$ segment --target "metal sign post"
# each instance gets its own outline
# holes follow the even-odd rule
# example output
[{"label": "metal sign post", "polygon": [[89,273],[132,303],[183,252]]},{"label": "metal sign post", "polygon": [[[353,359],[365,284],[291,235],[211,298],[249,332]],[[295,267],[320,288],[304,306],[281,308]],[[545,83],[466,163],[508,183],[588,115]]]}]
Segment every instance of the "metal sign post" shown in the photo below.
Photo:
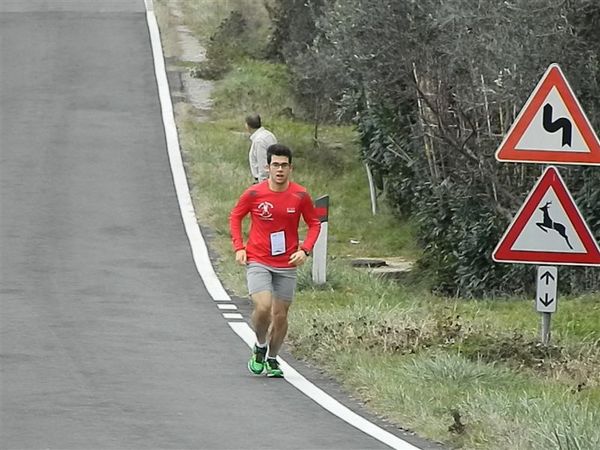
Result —
[{"label": "metal sign post", "polygon": [[556,312],[557,304],[557,287],[558,275],[556,266],[538,266],[537,273],[536,305],[536,309],[541,315],[541,339],[543,345],[548,345],[551,337],[551,321],[552,313]]},{"label": "metal sign post", "polygon": [[[568,82],[557,64],[551,64],[521,110],[496,152],[496,159],[501,162],[550,163],[586,165],[600,165],[600,142]],[[513,263],[600,266],[600,247],[578,209],[556,167],[546,167],[542,176],[511,223],[492,255],[493,261]],[[549,345],[551,318],[557,307],[557,268],[553,266],[539,266],[537,273],[536,309],[541,315],[541,337],[543,345]]]}]

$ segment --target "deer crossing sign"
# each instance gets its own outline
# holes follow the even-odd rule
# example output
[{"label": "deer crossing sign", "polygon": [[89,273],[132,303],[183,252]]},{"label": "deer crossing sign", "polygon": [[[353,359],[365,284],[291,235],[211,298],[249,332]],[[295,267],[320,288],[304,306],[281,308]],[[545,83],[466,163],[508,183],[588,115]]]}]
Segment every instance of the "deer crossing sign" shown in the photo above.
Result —
[{"label": "deer crossing sign", "polygon": [[492,256],[494,261],[501,262],[543,264],[600,266],[600,250],[559,173],[555,167],[550,166],[544,172],[518,212],[494,251]]}]

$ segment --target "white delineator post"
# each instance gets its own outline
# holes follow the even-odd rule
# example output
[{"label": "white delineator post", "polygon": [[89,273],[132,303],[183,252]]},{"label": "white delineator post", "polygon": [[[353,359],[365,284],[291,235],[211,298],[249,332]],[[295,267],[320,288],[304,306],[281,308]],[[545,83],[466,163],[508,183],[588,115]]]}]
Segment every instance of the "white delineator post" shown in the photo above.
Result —
[{"label": "white delineator post", "polygon": [[328,221],[329,195],[319,197],[315,201],[315,208],[321,224],[320,234],[313,249],[313,258],[312,275],[313,283],[318,284],[324,284],[326,281],[327,242],[328,238]]}]

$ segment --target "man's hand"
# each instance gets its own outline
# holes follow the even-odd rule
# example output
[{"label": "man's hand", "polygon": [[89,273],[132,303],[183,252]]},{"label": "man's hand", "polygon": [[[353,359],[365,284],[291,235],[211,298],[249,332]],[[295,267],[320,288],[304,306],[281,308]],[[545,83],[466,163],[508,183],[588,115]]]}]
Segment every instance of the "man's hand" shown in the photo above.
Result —
[{"label": "man's hand", "polygon": [[236,251],[235,256],[236,263],[245,266],[247,262],[247,256],[245,248],[240,250]]},{"label": "man's hand", "polygon": [[301,266],[306,261],[307,257],[306,253],[302,250],[300,250],[292,254],[289,260],[289,264],[293,265],[294,266]]}]

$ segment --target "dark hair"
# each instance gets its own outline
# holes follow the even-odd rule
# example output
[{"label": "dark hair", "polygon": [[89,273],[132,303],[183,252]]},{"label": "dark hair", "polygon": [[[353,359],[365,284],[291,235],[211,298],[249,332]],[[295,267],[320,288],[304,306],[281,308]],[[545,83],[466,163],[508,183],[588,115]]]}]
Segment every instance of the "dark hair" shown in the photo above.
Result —
[{"label": "dark hair", "polygon": [[261,119],[260,115],[256,114],[252,115],[250,115],[246,117],[245,121],[248,126],[253,129],[257,129],[261,128]]},{"label": "dark hair", "polygon": [[280,144],[273,144],[268,147],[267,152],[267,163],[270,164],[272,159],[272,155],[279,156],[283,156],[287,157],[290,164],[292,163],[292,153],[291,149],[284,145]]}]

